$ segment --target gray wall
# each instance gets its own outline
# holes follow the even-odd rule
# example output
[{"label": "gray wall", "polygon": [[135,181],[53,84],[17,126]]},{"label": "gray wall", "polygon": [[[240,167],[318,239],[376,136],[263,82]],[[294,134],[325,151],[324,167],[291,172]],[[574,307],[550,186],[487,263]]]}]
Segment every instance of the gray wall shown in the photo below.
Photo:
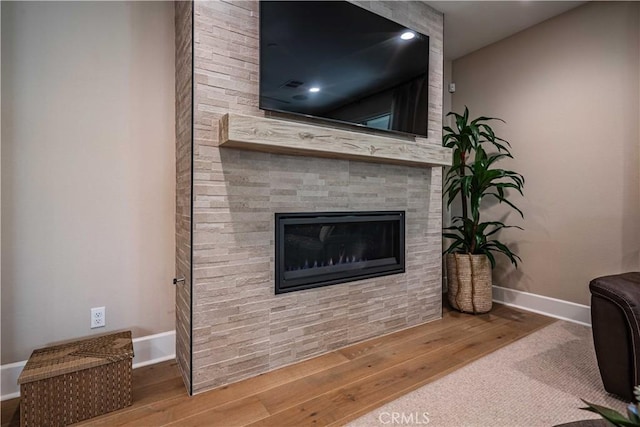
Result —
[{"label": "gray wall", "polygon": [[[507,124],[496,124],[499,134],[512,143],[515,160],[504,161],[504,167],[520,172],[526,177],[525,198],[517,197],[513,199],[524,211],[525,221],[512,214],[507,217],[507,222],[524,227],[524,232],[516,230],[499,236],[510,243],[523,258],[521,269],[515,270],[503,262],[494,274],[494,284],[583,304],[589,304],[588,282],[594,277],[640,269],[640,2],[592,2],[579,7],[453,62],[453,76],[458,89],[453,97],[453,108],[460,113],[467,104],[473,116],[483,115],[503,118]],[[494,218],[503,218],[507,211],[499,206],[486,210]]]},{"label": "gray wall", "polygon": [[[164,2],[119,3],[115,2],[2,2],[2,364],[27,359],[32,349],[60,341],[118,329],[132,329],[136,337],[174,329],[174,227],[175,219],[174,40],[173,3]],[[107,328],[89,329],[90,307],[106,306]]]}]

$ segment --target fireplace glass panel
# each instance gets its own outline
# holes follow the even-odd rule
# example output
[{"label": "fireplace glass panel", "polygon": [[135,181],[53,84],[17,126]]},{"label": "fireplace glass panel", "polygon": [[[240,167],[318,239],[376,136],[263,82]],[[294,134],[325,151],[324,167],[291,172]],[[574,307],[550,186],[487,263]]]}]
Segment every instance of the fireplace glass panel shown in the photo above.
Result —
[{"label": "fireplace glass panel", "polygon": [[302,214],[276,214],[276,293],[288,292],[373,277],[404,272],[404,212],[377,212]]}]

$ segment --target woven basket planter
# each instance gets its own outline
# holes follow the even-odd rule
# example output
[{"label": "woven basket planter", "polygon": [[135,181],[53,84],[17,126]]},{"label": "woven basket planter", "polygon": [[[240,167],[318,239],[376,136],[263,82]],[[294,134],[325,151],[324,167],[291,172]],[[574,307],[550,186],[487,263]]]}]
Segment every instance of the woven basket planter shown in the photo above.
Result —
[{"label": "woven basket planter", "polygon": [[462,312],[474,313],[474,314],[490,312],[492,306],[492,272],[491,265],[488,258],[484,255],[456,254],[447,254],[446,258],[448,281],[448,299],[453,308]]}]

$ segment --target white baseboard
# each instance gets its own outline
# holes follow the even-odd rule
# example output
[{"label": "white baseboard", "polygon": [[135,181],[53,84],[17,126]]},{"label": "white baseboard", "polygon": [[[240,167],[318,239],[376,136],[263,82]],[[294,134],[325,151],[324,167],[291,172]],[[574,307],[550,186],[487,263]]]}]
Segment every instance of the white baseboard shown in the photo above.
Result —
[{"label": "white baseboard", "polygon": [[512,289],[497,286],[493,286],[493,301],[506,305],[537,313],[551,317],[580,324],[587,326],[591,326],[590,306],[588,306],[553,298]]},{"label": "white baseboard", "polygon": [[133,369],[174,359],[176,352],[175,346],[176,340],[176,332],[175,330],[132,339],[135,353],[133,361]]},{"label": "white baseboard", "polygon": [[15,398],[20,396],[19,387],[17,384],[17,380],[22,370],[26,363],[26,361],[22,361],[0,366],[0,400],[4,401],[5,400]]},{"label": "white baseboard", "polygon": [[[590,307],[585,305],[497,286],[493,286],[493,298],[495,302],[552,317],[584,325],[591,326]],[[133,361],[133,369],[174,359],[175,355],[175,330],[133,339],[135,357]],[[0,366],[0,397],[2,401],[20,396],[17,379],[26,363],[26,360]]]},{"label": "white baseboard", "polygon": [[[133,369],[169,360],[175,359],[175,331],[169,331],[161,333],[137,338],[133,339],[134,352]],[[20,396],[19,386],[17,384],[17,380],[27,361],[21,361],[0,366],[0,400],[5,400],[15,398]]]}]

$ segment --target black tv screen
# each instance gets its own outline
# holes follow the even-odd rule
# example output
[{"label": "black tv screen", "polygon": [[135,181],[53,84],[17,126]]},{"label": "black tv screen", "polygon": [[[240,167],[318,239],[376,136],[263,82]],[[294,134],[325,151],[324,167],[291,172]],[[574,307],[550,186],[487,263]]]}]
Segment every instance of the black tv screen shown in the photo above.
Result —
[{"label": "black tv screen", "polygon": [[260,91],[259,104],[261,109],[309,116],[373,128],[424,136],[427,132],[429,37],[346,1],[260,1]]}]

